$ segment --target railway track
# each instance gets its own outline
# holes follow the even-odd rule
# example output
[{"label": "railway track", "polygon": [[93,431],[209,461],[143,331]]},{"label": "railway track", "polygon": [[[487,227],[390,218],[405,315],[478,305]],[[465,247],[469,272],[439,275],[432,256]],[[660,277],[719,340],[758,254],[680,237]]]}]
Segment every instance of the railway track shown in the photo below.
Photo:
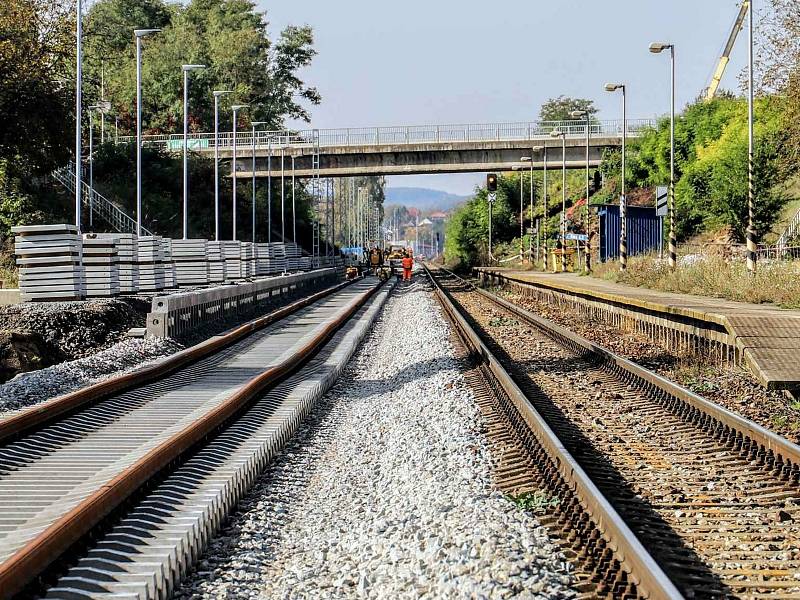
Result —
[{"label": "railway track", "polygon": [[[595,594],[613,596],[712,598],[800,598],[800,447],[544,319],[441,270],[432,273],[442,304],[490,378],[495,411],[501,415],[492,426],[505,443],[506,455],[501,462],[500,484],[516,496],[541,488],[562,501],[550,521],[557,534],[567,536],[583,579],[596,586]],[[549,430],[556,440],[544,441]],[[599,496],[590,497],[591,485]]]},{"label": "railway track", "polygon": [[0,598],[21,594],[54,598],[102,597],[163,598],[169,594],[261,466],[286,439],[310,406],[311,401],[330,386],[379,309],[388,292],[371,301],[380,284],[365,279],[346,286],[337,286],[138,372],[111,380],[0,420]]}]

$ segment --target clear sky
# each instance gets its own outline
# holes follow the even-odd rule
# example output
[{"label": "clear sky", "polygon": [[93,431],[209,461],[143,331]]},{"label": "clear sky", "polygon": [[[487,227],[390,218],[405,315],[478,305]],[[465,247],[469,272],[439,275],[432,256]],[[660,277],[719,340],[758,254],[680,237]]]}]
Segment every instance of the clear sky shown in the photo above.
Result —
[{"label": "clear sky", "polygon": [[[312,25],[319,54],[302,76],[321,91],[323,103],[313,109],[313,126],[319,128],[517,121],[535,119],[542,101],[561,94],[594,99],[604,119],[620,117],[620,96],[608,94],[601,89],[606,81],[620,81],[629,84],[629,117],[635,118],[667,113],[669,106],[669,56],[649,54],[648,47],[651,41],[674,41],[677,47],[679,107],[694,99],[707,85],[738,10],[736,0],[401,0],[258,0],[259,7],[266,12],[273,36],[287,24]],[[483,175],[466,175],[390,177],[389,185],[430,187],[460,194],[468,194]],[[746,65],[746,30],[742,31],[722,87],[736,88],[738,72]]]}]

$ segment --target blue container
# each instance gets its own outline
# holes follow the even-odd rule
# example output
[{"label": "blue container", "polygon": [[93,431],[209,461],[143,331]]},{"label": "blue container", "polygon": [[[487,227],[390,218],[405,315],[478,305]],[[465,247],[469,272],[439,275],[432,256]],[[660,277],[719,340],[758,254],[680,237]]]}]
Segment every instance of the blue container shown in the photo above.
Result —
[{"label": "blue container", "polygon": [[[663,217],[657,216],[655,207],[628,206],[626,218],[628,251],[629,256],[651,252],[660,251],[663,246]],[[621,220],[619,204],[608,204],[600,207],[598,212],[600,220],[600,261],[617,259],[619,255],[619,241]]]}]

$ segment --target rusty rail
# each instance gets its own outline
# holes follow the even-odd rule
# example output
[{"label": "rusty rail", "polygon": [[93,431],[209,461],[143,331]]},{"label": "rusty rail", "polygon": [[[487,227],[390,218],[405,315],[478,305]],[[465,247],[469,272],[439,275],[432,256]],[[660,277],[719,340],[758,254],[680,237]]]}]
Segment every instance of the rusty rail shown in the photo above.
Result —
[{"label": "rusty rail", "polygon": [[[35,579],[67,550],[150,479],[245,408],[260,394],[296,370],[324,344],[364,305],[381,285],[376,285],[350,303],[339,318],[327,325],[295,354],[253,378],[237,392],[214,409],[165,441],[127,468],[56,521],[12,556],[0,566],[0,598],[10,598]],[[219,350],[255,331],[342,287],[338,285],[238,328],[227,334],[183,352],[165,365],[161,364],[117,379],[122,380],[105,387],[93,386],[69,396],[67,406],[58,406],[60,414],[113,393],[152,381],[182,366]],[[32,427],[31,421],[14,421],[20,426]],[[7,428],[6,440],[11,430]]]},{"label": "rusty rail", "polygon": [[425,267],[435,287],[437,297],[467,346],[490,370],[526,422],[541,445],[553,459],[561,475],[569,485],[600,531],[606,538],[609,546],[625,569],[643,597],[655,599],[677,599],[683,597],[678,590],[583,469],[565,447],[492,352],[462,315],[448,293],[436,280],[430,270]]},{"label": "rusty rail", "polygon": [[226,333],[211,338],[150,365],[125,374],[102,381],[27,408],[0,421],[0,444],[5,444],[36,428],[49,424],[79,409],[84,408],[111,396],[154,381],[220,351],[243,338],[351,284],[353,281],[347,281],[318,292],[235,328]]}]

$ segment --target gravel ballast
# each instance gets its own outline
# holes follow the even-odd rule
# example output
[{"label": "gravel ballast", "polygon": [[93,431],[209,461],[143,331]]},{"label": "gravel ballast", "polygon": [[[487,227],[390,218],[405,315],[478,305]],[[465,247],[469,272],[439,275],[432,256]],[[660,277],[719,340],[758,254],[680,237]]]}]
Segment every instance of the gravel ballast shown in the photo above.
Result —
[{"label": "gravel ballast", "polygon": [[307,422],[266,472],[176,597],[210,598],[366,598],[572,598],[570,566],[532,514],[519,508],[492,487],[493,460],[482,427],[482,418],[449,339],[449,330],[424,278],[398,288],[373,332],[336,386],[319,403]]},{"label": "gravel ballast", "polygon": [[0,412],[20,409],[56,397],[85,386],[134,369],[146,363],[173,353],[183,348],[171,339],[157,338],[146,339],[126,339],[88,357],[62,363],[46,368],[18,375],[4,384],[0,385]]}]

